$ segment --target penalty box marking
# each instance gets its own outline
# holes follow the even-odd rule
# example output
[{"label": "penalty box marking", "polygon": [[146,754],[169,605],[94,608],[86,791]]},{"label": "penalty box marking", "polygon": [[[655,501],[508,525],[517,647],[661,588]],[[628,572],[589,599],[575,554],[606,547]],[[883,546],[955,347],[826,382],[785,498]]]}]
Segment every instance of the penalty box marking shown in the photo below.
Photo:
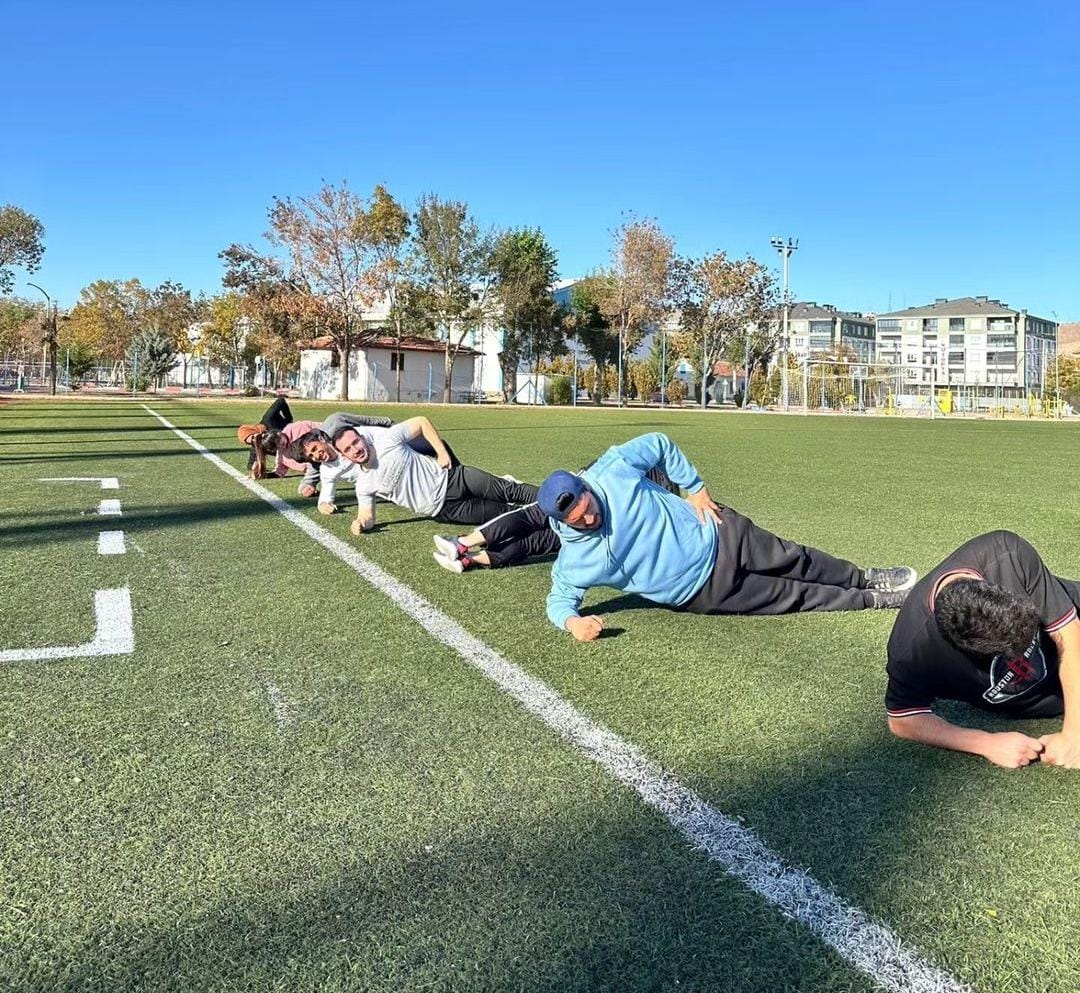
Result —
[{"label": "penalty box marking", "polygon": [[132,654],[134,650],[134,633],[130,593],[127,588],[96,591],[95,596],[95,632],[91,641],[77,646],[54,646],[31,649],[0,650],[0,662],[50,661],[63,659]]},{"label": "penalty box marking", "polygon": [[845,900],[767,847],[755,833],[709,804],[629,742],[585,716],[550,687],[498,653],[420,595],[281,498],[244,475],[145,404],[144,409],[207,460],[265,502],[328,551],[335,555],[432,635],[618,781],[636,792],[645,804],[662,814],[693,848],[703,853],[724,871],[791,918],[798,921],[852,965],[893,993],[971,993],[971,988],[903,946],[900,938],[886,925]]},{"label": "penalty box marking", "polygon": [[119,481],[117,477],[48,477],[39,479],[40,482],[98,482],[102,490],[119,490]]}]

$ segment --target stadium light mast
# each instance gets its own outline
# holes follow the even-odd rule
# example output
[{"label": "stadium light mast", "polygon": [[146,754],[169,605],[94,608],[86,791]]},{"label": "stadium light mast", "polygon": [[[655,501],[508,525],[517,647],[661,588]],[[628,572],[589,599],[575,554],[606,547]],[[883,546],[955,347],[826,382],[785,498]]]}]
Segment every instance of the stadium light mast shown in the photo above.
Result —
[{"label": "stadium light mast", "polygon": [[785,411],[789,406],[788,371],[787,353],[789,342],[789,312],[790,308],[789,291],[789,260],[792,253],[798,249],[798,239],[787,238],[786,243],[780,236],[776,236],[771,239],[771,245],[776,249],[783,259],[783,325],[781,359],[781,380],[782,406]]}]

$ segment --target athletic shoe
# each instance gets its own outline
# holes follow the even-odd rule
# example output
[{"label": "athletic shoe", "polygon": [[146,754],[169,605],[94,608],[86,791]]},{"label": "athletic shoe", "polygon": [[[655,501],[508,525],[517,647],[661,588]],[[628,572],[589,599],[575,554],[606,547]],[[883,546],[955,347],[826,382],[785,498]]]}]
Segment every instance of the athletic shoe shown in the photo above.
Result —
[{"label": "athletic shoe", "polygon": [[437,564],[448,571],[458,574],[463,573],[467,567],[464,561],[458,558],[451,558],[436,552],[432,555]]},{"label": "athletic shoe", "polygon": [[467,547],[454,536],[450,535],[434,535],[433,540],[437,553],[451,560],[457,560],[467,553]]},{"label": "athletic shoe", "polygon": [[865,591],[869,601],[866,605],[871,609],[899,609],[907,598],[909,590],[898,591],[890,590],[869,589]]},{"label": "athletic shoe", "polygon": [[865,582],[864,589],[897,592],[910,590],[915,584],[918,577],[916,571],[909,567],[892,567],[890,568],[871,568],[864,571]]}]

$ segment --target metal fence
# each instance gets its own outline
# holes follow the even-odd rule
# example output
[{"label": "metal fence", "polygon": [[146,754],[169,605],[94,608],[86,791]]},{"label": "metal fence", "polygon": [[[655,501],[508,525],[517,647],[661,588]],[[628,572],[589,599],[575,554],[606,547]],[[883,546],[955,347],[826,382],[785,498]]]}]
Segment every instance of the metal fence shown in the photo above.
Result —
[{"label": "metal fence", "polygon": [[750,383],[750,401],[766,408],[814,412],[870,413],[897,416],[1001,416],[1020,416],[1055,419],[1074,413],[1070,405],[1060,400],[1051,383],[1032,388],[998,384],[940,383],[936,381],[936,368],[927,366],[876,366],[810,362],[788,368],[786,377],[780,368],[773,368],[767,377],[758,373]]}]

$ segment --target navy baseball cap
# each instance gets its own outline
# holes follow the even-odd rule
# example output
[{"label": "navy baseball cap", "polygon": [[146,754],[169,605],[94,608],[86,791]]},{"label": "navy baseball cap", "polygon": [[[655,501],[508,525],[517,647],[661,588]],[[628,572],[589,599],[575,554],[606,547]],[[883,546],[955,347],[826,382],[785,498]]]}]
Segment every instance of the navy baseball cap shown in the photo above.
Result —
[{"label": "navy baseball cap", "polygon": [[539,489],[537,499],[540,509],[548,516],[558,521],[562,521],[587,489],[586,484],[582,478],[564,470],[556,470],[544,480]]}]

